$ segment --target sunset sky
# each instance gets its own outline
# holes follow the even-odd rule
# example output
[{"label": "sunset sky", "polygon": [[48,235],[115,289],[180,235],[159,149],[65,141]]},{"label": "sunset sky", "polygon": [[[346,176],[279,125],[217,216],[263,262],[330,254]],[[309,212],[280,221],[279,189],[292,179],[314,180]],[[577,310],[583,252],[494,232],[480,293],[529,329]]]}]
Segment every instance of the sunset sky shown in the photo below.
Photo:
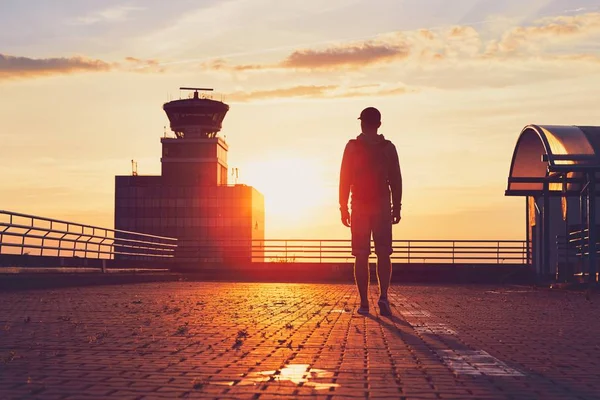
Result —
[{"label": "sunset sky", "polygon": [[137,160],[139,174],[157,174],[160,170],[160,138],[168,121],[161,104],[180,97],[179,86],[214,87],[231,107],[221,131],[230,145],[229,166],[240,169],[240,182],[255,186],[266,196],[266,236],[270,238],[345,238],[350,234],[339,222],[337,189],[340,161],[346,141],[360,133],[358,114],[369,105],[382,110],[382,133],[397,145],[404,179],[403,220],[394,230],[397,239],[523,239],[525,199],[503,197],[511,156],[519,132],[526,124],[600,125],[600,0],[319,0],[87,1],[1,0],[0,7],[0,208],[109,227],[113,226],[114,176],[131,173],[131,159]]}]

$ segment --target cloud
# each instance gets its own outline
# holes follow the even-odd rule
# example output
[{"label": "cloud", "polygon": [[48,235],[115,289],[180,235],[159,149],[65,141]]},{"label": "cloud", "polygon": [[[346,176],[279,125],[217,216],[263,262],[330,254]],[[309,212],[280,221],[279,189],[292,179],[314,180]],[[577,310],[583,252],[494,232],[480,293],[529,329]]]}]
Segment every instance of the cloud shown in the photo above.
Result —
[{"label": "cloud", "polygon": [[120,66],[120,70],[121,69],[127,70],[133,72],[140,72],[145,73],[156,72],[161,73],[166,70],[165,66],[158,60],[154,59],[141,59],[130,56],[125,58],[125,64]]},{"label": "cloud", "polygon": [[[561,43],[573,44],[572,40],[590,39],[600,32],[600,13],[588,13],[586,14],[557,16],[540,19],[529,25],[510,28],[495,38],[484,38],[482,32],[469,25],[460,25],[435,29],[422,29],[414,31],[397,31],[385,33],[366,40],[343,43],[325,48],[308,48],[294,50],[279,61],[266,64],[255,63],[237,64],[229,64],[227,59],[221,58],[201,64],[203,68],[217,71],[234,72],[246,72],[270,70],[316,70],[327,71],[343,69],[352,70],[385,65],[402,65],[407,67],[434,68],[458,64],[467,67],[475,63],[511,60],[515,58],[524,61],[534,58],[536,62],[543,61],[584,62],[595,61],[586,52],[578,51],[575,46],[566,47],[559,52],[555,51],[557,46]],[[403,64],[394,64],[399,60]]]},{"label": "cloud", "polygon": [[35,58],[23,57],[0,54],[0,80],[6,79],[33,78],[46,76],[70,74],[88,72],[103,72],[116,71],[150,73],[160,73],[166,70],[159,60],[151,59],[143,59],[132,57],[126,57],[123,62],[111,62],[79,56],[67,57],[45,58]]},{"label": "cloud", "polygon": [[266,65],[256,64],[246,64],[232,65],[228,64],[225,59],[220,58],[213,60],[201,64],[201,68],[213,70],[218,71],[237,71],[262,70],[270,67]]},{"label": "cloud", "polygon": [[378,43],[367,41],[360,43],[353,43],[321,49],[315,49],[295,50],[280,62],[269,64],[230,64],[223,58],[215,59],[201,64],[201,68],[218,71],[242,72],[249,71],[257,71],[277,69],[296,69],[327,70],[343,68],[350,69],[355,69],[377,64],[388,63],[394,60],[405,58],[409,56],[410,49],[405,43]]},{"label": "cloud", "polygon": [[261,100],[277,98],[313,97],[324,97],[325,93],[337,88],[339,86],[331,85],[326,85],[322,86],[314,85],[301,85],[291,87],[275,89],[254,91],[249,92],[243,91],[239,91],[231,93],[225,96],[227,99],[236,102],[246,102],[256,100]]},{"label": "cloud", "polygon": [[94,12],[85,16],[78,17],[72,21],[72,24],[77,25],[91,25],[103,22],[120,22],[128,20],[131,13],[136,11],[143,10],[144,8],[132,6],[119,5],[102,10]]},{"label": "cloud", "polygon": [[113,65],[101,60],[88,58],[79,56],[55,58],[43,58],[39,59],[24,57],[19,57],[0,54],[0,79],[33,77],[81,72],[89,72],[108,71],[112,69]]},{"label": "cloud", "polygon": [[248,102],[273,99],[292,98],[315,98],[322,99],[345,98],[361,97],[382,96],[393,96],[416,92],[416,89],[410,88],[406,86],[385,86],[377,84],[364,84],[366,85],[352,86],[348,88],[337,85],[303,85],[265,90],[251,91],[240,91],[227,94],[225,97],[228,101],[237,102]]},{"label": "cloud", "polygon": [[[363,87],[351,87],[347,90],[345,89],[332,94],[327,97],[334,98],[344,98],[367,97],[381,97],[402,95],[417,92],[417,89],[405,86],[390,86],[374,84],[372,85],[360,85]],[[370,90],[363,90],[368,89]]]},{"label": "cloud", "polygon": [[531,50],[532,46],[537,46],[545,44],[556,46],[561,41],[571,41],[600,34],[600,13],[589,13],[580,15],[547,17],[536,21],[533,25],[516,27],[506,31],[500,40],[492,41],[488,47],[488,54],[507,53],[513,53],[522,50]]},{"label": "cloud", "polygon": [[329,69],[343,67],[357,68],[375,64],[388,62],[408,57],[410,53],[409,47],[405,44],[393,44],[365,42],[366,43],[352,44],[328,48],[323,50],[301,50],[295,51],[280,63],[280,66],[285,68],[308,69]]}]

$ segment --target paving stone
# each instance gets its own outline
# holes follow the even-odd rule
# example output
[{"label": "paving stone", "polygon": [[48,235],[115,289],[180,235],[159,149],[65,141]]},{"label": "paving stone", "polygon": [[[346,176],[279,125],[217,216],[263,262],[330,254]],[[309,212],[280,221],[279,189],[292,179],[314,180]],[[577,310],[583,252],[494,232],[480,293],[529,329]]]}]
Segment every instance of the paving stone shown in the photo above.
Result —
[{"label": "paving stone", "polygon": [[103,286],[0,293],[0,399],[35,398],[125,398],[130,399],[215,398],[281,399],[285,398],[504,399],[600,399],[600,345],[596,336],[600,329],[600,298],[587,300],[583,294],[515,286],[415,285],[393,285],[390,295],[394,317],[382,318],[377,314],[377,287],[371,287],[371,316],[357,316],[358,296],[353,284],[283,284],[170,282],[115,286]]}]

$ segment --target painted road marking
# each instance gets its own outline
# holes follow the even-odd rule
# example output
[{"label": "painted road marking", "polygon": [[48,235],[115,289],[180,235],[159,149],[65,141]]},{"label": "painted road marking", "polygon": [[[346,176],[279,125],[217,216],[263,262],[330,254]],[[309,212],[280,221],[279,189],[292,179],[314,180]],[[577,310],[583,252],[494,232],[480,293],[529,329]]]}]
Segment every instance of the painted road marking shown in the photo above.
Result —
[{"label": "painted road marking", "polygon": [[[517,370],[510,367],[506,364],[482,350],[438,350],[437,353],[445,364],[457,375],[475,375],[498,376],[524,376],[524,374]],[[396,304],[401,304],[404,310],[399,310],[400,313],[416,332],[424,334],[445,335],[453,335],[458,336],[458,332],[448,325],[441,323],[429,322],[432,315],[430,312],[419,309],[418,304],[412,303],[405,298],[398,296],[393,296],[392,301]]]},{"label": "painted road marking", "polygon": [[457,375],[477,375],[500,376],[524,376],[524,374],[510,367],[501,361],[484,351],[462,350],[441,350],[437,352],[442,358],[443,362]]}]

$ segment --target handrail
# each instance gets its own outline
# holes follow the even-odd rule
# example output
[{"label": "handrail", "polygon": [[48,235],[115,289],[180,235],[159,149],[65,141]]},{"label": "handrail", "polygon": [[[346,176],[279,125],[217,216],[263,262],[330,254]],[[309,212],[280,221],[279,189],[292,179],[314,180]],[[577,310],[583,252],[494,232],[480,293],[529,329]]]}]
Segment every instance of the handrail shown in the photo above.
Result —
[{"label": "handrail", "polygon": [[22,213],[0,210],[0,218],[4,217],[0,222],[0,254],[18,254],[22,255],[32,253],[41,256],[58,256],[79,257],[83,254],[83,258],[143,260],[174,258],[178,246],[176,238],[167,237],[143,233],[101,227]]},{"label": "handrail", "polygon": [[[176,251],[181,260],[194,259],[222,263],[242,259],[246,262],[290,262],[294,261],[328,263],[352,262],[350,239],[256,239],[204,242],[192,245],[178,246],[177,239],[160,236],[100,227],[26,214],[0,210],[0,254],[16,254],[6,252],[16,249],[18,253],[33,252],[42,256],[51,255],[92,258],[162,259],[175,257]],[[416,263],[509,264],[525,265],[529,263],[529,244],[523,240],[421,240],[394,240],[391,259],[396,262]],[[8,222],[1,220],[2,215],[8,216]]]},{"label": "handrail", "polygon": [[[238,241],[203,243],[195,247],[194,254],[199,254],[204,260],[214,262],[234,262],[241,259],[257,262],[295,262],[293,261],[328,263],[353,262],[350,239],[249,239]],[[392,261],[411,263],[488,264],[509,264],[525,265],[529,263],[528,251],[529,247],[526,241],[522,240],[393,240],[393,248]],[[373,248],[371,257],[375,257]]]},{"label": "handrail", "polygon": [[117,232],[125,234],[131,234],[138,235],[150,238],[164,239],[172,241],[177,239],[174,238],[154,235],[130,231],[120,230],[90,225],[68,221],[37,216],[33,215],[14,212],[9,211],[5,210],[0,210],[0,214],[13,216],[15,217],[32,218],[39,221],[44,221],[49,222],[58,223],[88,228],[104,230],[108,232]]}]

